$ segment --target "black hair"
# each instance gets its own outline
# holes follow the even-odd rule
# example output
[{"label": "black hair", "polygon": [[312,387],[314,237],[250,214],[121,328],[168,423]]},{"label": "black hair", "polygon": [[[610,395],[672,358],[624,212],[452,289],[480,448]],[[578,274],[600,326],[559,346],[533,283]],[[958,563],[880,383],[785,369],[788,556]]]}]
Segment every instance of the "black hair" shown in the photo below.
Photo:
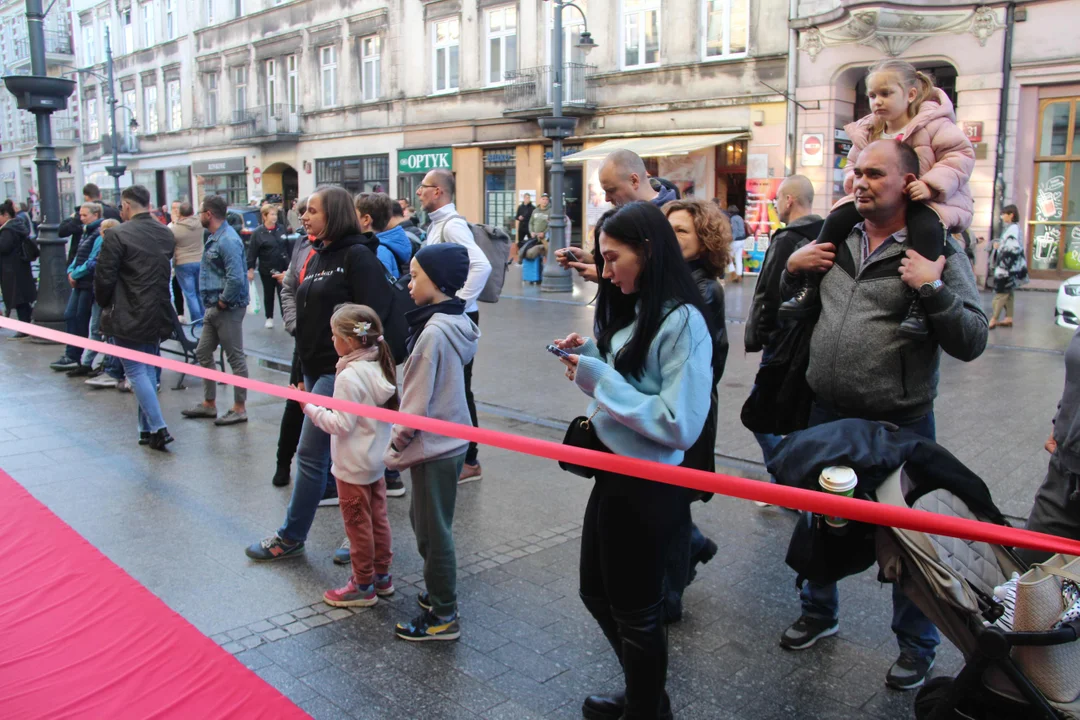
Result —
[{"label": "black hair", "polygon": [[360,228],[356,214],[353,195],[340,186],[320,186],[308,197],[308,202],[317,195],[320,199],[323,212],[326,217],[326,224],[323,234],[319,237],[327,242],[333,242],[344,237],[361,234]]},{"label": "black hair", "polygon": [[1001,215],[1007,214],[1011,214],[1012,218],[1012,223],[1019,223],[1019,212],[1017,206],[1013,204],[1005,206],[1001,211]]},{"label": "black hair", "polygon": [[905,143],[896,142],[899,156],[901,171],[905,174],[911,174],[918,178],[920,174],[920,165],[918,155],[914,149]]},{"label": "black hair", "polygon": [[362,215],[370,215],[372,223],[372,227],[375,232],[381,232],[385,231],[393,215],[393,206],[399,205],[384,193],[365,193],[356,195],[355,206],[357,211]]},{"label": "black hair", "polygon": [[14,218],[17,213],[12,200],[8,199],[0,203],[0,214],[6,215],[10,218]]},{"label": "black hair", "polygon": [[208,195],[203,199],[202,208],[205,211],[209,211],[213,217],[219,220],[226,220],[228,212],[226,199],[219,195]]},{"label": "black hair", "polygon": [[689,306],[698,310],[712,334],[712,329],[702,296],[684,259],[673,229],[661,210],[650,202],[639,201],[628,204],[603,217],[599,227],[604,234],[636,251],[641,257],[641,272],[637,284],[637,292],[628,296],[603,277],[604,263],[598,240],[594,255],[600,286],[597,298],[595,327],[598,347],[603,354],[610,354],[612,337],[618,331],[634,323],[632,335],[615,360],[615,369],[624,376],[641,378],[651,344],[667,316],[681,306]]},{"label": "black hair", "polygon": [[144,208],[150,208],[151,199],[149,191],[145,186],[139,185],[133,185],[124,189],[121,193],[121,198]]},{"label": "black hair", "polygon": [[92,200],[96,200],[101,198],[101,192],[99,186],[93,183],[87,183],[82,190],[84,196],[89,198]]}]

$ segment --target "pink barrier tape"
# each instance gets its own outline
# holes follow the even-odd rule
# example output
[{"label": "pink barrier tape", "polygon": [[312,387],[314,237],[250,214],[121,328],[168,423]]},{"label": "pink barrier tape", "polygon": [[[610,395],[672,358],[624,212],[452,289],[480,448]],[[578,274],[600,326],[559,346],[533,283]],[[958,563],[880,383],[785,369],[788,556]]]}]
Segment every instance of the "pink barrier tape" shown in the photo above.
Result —
[{"label": "pink barrier tape", "polygon": [[21,332],[60,344],[67,344],[201,378],[244,388],[283,399],[310,403],[359,416],[556,461],[562,461],[608,472],[636,477],[697,490],[884,526],[995,544],[1077,556],[1080,552],[1080,541],[972,520],[945,516],[925,511],[899,507],[714,473],[678,467],[579,448],[504,432],[472,427],[313,394],[152,355],[6,318],[0,317],[0,327]]}]

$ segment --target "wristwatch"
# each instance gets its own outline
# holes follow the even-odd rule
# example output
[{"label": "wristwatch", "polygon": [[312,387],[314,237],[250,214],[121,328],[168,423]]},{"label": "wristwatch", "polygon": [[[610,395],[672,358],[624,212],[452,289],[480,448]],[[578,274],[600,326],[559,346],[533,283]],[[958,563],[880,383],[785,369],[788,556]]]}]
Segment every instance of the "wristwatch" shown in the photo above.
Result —
[{"label": "wristwatch", "polygon": [[944,287],[944,283],[940,278],[931,282],[925,283],[922,284],[919,289],[919,295],[923,298],[928,298],[935,295]]}]

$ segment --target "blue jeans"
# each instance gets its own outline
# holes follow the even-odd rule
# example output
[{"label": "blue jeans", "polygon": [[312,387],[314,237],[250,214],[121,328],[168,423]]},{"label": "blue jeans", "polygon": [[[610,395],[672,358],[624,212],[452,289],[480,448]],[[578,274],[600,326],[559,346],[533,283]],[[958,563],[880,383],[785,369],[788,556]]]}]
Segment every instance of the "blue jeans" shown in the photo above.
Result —
[{"label": "blue jeans", "polygon": [[199,286],[200,262],[193,262],[174,266],[175,276],[181,288],[191,321],[193,323],[200,321],[205,311],[200,299]]},{"label": "blue jeans", "polygon": [[[901,591],[899,584],[892,587],[893,611],[892,628],[901,651],[908,651],[920,657],[933,657],[940,642],[940,636],[936,627],[914,603]],[[825,619],[837,619],[839,612],[839,593],[836,583],[822,584],[807,582],[801,590],[802,610],[804,615]],[[932,440],[936,437],[935,415],[931,412],[926,416],[900,427]],[[827,409],[815,404],[811,411],[809,425],[814,426],[837,420],[840,416]]]},{"label": "blue jeans", "polygon": [[[296,454],[297,466],[295,482],[285,521],[277,534],[291,544],[305,541],[330,478],[331,457],[330,452],[330,436],[315,426],[305,414]],[[305,387],[312,393],[329,397],[333,396],[335,375],[331,374],[319,376],[304,374]]]},{"label": "blue jeans", "polygon": [[[760,433],[754,432],[754,436],[761,448],[765,464],[768,465],[772,458],[776,448],[783,439],[782,435]],[[775,477],[770,476],[770,482],[775,483]]]},{"label": "blue jeans", "polygon": [[[138,428],[140,432],[156,432],[166,427],[156,391],[157,375],[155,366],[129,360],[123,359],[121,361],[127,378],[138,401]],[[160,355],[158,343],[144,343],[130,342],[117,337],[112,341],[119,347],[126,348],[154,355]]]},{"label": "blue jeans", "polygon": [[[100,320],[102,307],[93,301],[92,306],[88,337],[93,340],[102,341],[103,337],[100,332]],[[97,357],[97,351],[86,349],[82,351],[81,365],[92,367]]]},{"label": "blue jeans", "polygon": [[[84,338],[88,336],[94,302],[92,289],[73,288],[65,312],[66,333]],[[83,353],[83,349],[73,345],[67,345],[65,353],[66,357],[72,361],[79,362]]]}]

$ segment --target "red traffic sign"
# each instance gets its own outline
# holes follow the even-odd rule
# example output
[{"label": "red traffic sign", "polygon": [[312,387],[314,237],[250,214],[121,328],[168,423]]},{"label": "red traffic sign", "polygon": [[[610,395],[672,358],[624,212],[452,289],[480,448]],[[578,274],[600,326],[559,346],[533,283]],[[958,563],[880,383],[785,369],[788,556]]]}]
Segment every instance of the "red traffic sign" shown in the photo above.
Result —
[{"label": "red traffic sign", "polygon": [[803,151],[806,155],[816,155],[822,152],[822,140],[816,135],[809,135],[804,138]]},{"label": "red traffic sign", "polygon": [[253,169],[253,180],[256,185],[260,184],[261,180],[261,170],[258,166]]}]

